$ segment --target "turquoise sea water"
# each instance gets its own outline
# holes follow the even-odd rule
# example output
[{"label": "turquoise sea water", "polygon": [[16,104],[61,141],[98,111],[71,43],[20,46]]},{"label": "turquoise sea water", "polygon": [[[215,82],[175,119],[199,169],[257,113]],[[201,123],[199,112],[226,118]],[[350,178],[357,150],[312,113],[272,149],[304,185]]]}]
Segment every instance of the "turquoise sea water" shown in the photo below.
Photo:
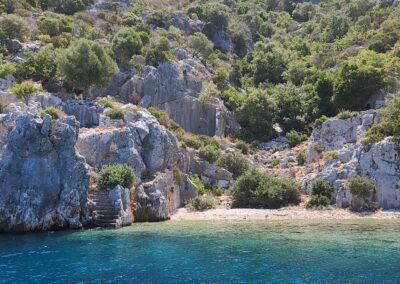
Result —
[{"label": "turquoise sea water", "polygon": [[200,221],[172,221],[161,223],[138,224],[119,230],[109,230],[26,234],[22,235],[0,235],[0,283],[400,283],[400,221],[362,221],[243,221],[239,222],[217,221],[212,222]]}]

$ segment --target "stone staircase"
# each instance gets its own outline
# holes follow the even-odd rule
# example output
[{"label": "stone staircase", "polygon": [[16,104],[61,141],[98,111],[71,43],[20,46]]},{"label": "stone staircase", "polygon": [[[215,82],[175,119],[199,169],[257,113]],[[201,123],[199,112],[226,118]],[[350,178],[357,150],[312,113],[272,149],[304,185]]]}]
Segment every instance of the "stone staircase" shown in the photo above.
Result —
[{"label": "stone staircase", "polygon": [[108,195],[108,191],[94,190],[89,193],[89,199],[93,201],[94,207],[93,214],[94,212],[94,224],[96,227],[111,228],[118,228],[120,227],[117,221],[119,217],[119,212],[117,212]]}]

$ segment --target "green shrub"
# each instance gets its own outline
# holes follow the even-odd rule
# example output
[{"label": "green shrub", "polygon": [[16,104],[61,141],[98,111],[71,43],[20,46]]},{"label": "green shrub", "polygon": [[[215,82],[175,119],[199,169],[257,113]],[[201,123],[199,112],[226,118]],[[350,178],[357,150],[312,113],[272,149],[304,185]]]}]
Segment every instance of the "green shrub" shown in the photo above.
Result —
[{"label": "green shrub", "polygon": [[106,113],[106,115],[112,119],[123,119],[124,115],[124,110],[117,108],[113,108],[109,110]]},{"label": "green shrub", "polygon": [[249,145],[245,142],[241,140],[239,140],[236,144],[236,148],[240,150],[241,150],[242,154],[247,155],[249,152]]},{"label": "green shrub", "polygon": [[371,179],[367,177],[366,177],[357,176],[350,179],[349,178],[348,185],[349,189],[351,193],[355,196],[359,198],[364,199],[370,198],[373,194],[375,189],[375,186]]},{"label": "green shrub", "polygon": [[202,182],[200,177],[196,175],[190,175],[190,179],[193,183],[198,189],[199,191],[199,195],[203,195],[207,193],[206,187],[205,186],[203,182]]},{"label": "green shrub", "polygon": [[28,80],[29,81],[23,81],[22,83],[14,85],[11,89],[11,92],[15,94],[16,95],[18,99],[23,99],[27,97],[28,95],[32,94],[41,90],[41,89],[35,86],[33,82]]},{"label": "green shrub", "polygon": [[111,80],[113,75],[117,72],[117,67],[114,61],[103,46],[96,42],[81,38],[72,44],[72,45],[58,53],[56,60],[58,73],[67,83],[71,87],[80,91],[85,91],[94,85],[98,87],[103,87],[108,85]]},{"label": "green shrub", "polygon": [[322,153],[324,150],[324,148],[321,144],[317,143],[313,143],[312,146],[316,152],[317,151],[318,153]]},{"label": "green shrub", "polygon": [[219,149],[214,147],[211,145],[207,145],[200,148],[199,153],[200,158],[201,158],[211,163],[215,163],[218,159],[220,155],[220,151]]},{"label": "green shrub", "polygon": [[250,208],[279,208],[284,206],[300,204],[300,195],[297,184],[291,180],[272,177],[254,169],[249,171],[248,171],[239,178],[231,190],[231,192],[233,199],[233,207]]},{"label": "green shrub", "polygon": [[49,107],[40,111],[40,117],[43,118],[48,114],[49,115],[54,119],[58,119],[60,116],[59,114],[60,112],[61,111],[53,107]]},{"label": "green shrub", "polygon": [[279,160],[281,159],[275,158],[273,159],[272,159],[269,165],[270,167],[274,168],[279,166],[281,161]]},{"label": "green shrub", "polygon": [[2,114],[7,106],[8,105],[2,104],[0,104],[0,114]]},{"label": "green shrub", "polygon": [[308,138],[307,135],[298,133],[298,132],[293,130],[287,133],[286,132],[286,137],[288,141],[289,147],[294,147],[296,146],[307,139]]},{"label": "green shrub", "polygon": [[328,181],[327,181],[323,179],[319,178],[315,180],[314,180],[312,184],[311,189],[312,195],[320,195],[330,197],[332,190],[332,188]]},{"label": "green shrub", "polygon": [[167,113],[157,109],[153,107],[151,107],[147,110],[157,119],[158,122],[169,130],[175,132],[181,133],[185,132],[183,130],[176,122],[169,118],[168,114]]},{"label": "green shrub", "polygon": [[98,103],[102,106],[106,108],[114,108],[114,104],[112,100],[109,100],[105,99],[107,100],[102,100]]},{"label": "green shrub", "polygon": [[197,196],[189,200],[186,206],[186,208],[187,208],[192,211],[203,211],[216,208],[216,204],[214,199],[212,196],[206,195],[200,195],[202,196]]},{"label": "green shrub", "polygon": [[306,161],[306,155],[304,150],[302,150],[298,152],[296,158],[299,166],[300,165],[304,165]]},{"label": "green shrub", "polygon": [[8,63],[0,64],[0,78],[3,78],[8,75],[14,75],[16,72],[17,71],[16,64],[11,62],[6,62]]},{"label": "green shrub", "polygon": [[330,205],[331,201],[329,197],[322,195],[312,195],[310,200],[305,204],[305,208],[308,209],[324,207]]},{"label": "green shrub", "polygon": [[214,186],[210,188],[209,191],[215,196],[222,196],[224,192],[222,188],[221,190],[221,188],[217,186]]},{"label": "green shrub", "polygon": [[345,120],[348,119],[355,117],[359,115],[359,112],[346,110],[343,110],[339,112],[336,117],[339,119]]},{"label": "green shrub", "polygon": [[331,196],[332,188],[328,181],[325,180],[320,178],[316,178],[313,182],[311,186],[311,198],[306,204],[304,208],[309,209],[317,207],[319,208],[328,206],[331,202]]},{"label": "green shrub", "polygon": [[237,178],[247,171],[250,167],[248,160],[241,154],[237,153],[224,153],[219,159],[217,163],[220,166],[224,168],[233,174],[234,177]]},{"label": "green shrub", "polygon": [[337,150],[331,150],[333,151],[328,151],[323,154],[323,159],[324,161],[333,160],[337,159],[339,154]]},{"label": "green shrub", "polygon": [[175,184],[179,185],[177,186],[182,186],[184,182],[185,175],[184,174],[181,170],[177,169],[176,168],[173,172],[174,180]]},{"label": "green shrub", "polygon": [[118,164],[106,166],[101,169],[99,173],[99,179],[98,184],[101,189],[111,189],[118,185],[120,185],[126,188],[130,188],[136,181],[136,177],[134,169],[130,165],[126,164]]},{"label": "green shrub", "polygon": [[328,120],[328,117],[324,115],[323,114],[320,118],[316,119],[314,123],[316,127],[318,127],[322,126],[323,123]]}]

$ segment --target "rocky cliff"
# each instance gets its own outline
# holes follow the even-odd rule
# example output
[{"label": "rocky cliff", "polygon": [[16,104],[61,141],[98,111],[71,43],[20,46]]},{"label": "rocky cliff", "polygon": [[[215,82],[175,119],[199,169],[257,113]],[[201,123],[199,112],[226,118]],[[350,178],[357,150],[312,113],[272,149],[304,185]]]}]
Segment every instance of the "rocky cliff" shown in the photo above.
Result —
[{"label": "rocky cliff", "polygon": [[328,151],[334,151],[338,154],[333,158],[328,159],[324,161],[319,171],[310,173],[305,179],[303,183],[302,190],[306,193],[310,193],[311,182],[317,178],[322,178],[328,181],[334,188],[333,201],[340,207],[348,207],[352,204],[353,197],[346,185],[347,180],[356,176],[366,176],[371,178],[375,184],[376,190],[374,198],[383,209],[400,209],[400,162],[398,144],[392,136],[370,146],[364,145],[363,140],[365,133],[371,126],[379,121],[380,117],[378,112],[372,110],[370,111],[362,112],[359,116],[347,119],[332,119],[325,122],[318,128],[313,131],[307,151],[307,163],[309,167]]}]

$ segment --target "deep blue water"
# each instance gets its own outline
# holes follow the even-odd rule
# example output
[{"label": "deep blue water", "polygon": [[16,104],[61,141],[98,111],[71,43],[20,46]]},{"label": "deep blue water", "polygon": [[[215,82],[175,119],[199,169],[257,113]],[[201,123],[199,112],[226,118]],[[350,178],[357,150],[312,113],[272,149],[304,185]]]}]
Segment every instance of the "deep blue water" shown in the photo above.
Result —
[{"label": "deep blue water", "polygon": [[19,235],[0,235],[0,283],[400,283],[400,221],[326,221],[322,222],[300,221],[241,221],[229,222],[225,221],[207,222],[170,221],[162,223],[138,224],[119,230],[42,233]]}]

